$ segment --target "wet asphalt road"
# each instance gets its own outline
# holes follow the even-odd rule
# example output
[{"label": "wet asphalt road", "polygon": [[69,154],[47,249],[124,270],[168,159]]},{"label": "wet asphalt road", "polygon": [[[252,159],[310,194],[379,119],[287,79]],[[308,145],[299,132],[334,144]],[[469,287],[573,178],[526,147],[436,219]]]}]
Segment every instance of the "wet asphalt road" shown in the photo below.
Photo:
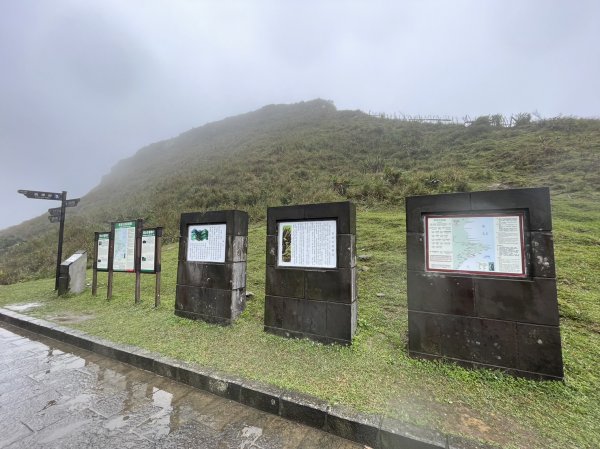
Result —
[{"label": "wet asphalt road", "polygon": [[116,361],[2,324],[0,328],[0,448],[78,448],[188,448],[245,449],[298,448],[357,449],[363,446],[192,388]]}]

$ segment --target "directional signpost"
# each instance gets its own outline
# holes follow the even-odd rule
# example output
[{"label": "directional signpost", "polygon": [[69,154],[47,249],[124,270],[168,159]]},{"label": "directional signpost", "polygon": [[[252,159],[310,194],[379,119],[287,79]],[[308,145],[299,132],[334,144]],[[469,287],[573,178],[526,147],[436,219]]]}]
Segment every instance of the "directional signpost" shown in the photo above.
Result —
[{"label": "directional signpost", "polygon": [[40,199],[61,201],[61,207],[48,209],[50,214],[48,218],[51,223],[60,223],[56,271],[55,286],[55,290],[57,290],[58,286],[62,253],[64,229],[64,223],[66,207],[76,207],[80,200],[79,198],[67,200],[67,191],[60,192],[62,193],[25,190],[18,190],[18,193],[25,195],[27,198],[36,199]]}]

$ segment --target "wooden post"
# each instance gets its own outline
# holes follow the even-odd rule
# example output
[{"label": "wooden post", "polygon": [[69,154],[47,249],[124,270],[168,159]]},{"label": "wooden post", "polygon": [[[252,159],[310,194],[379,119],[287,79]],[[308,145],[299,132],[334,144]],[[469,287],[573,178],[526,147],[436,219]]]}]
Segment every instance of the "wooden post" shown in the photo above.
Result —
[{"label": "wooden post", "polygon": [[95,232],[94,244],[93,257],[93,268],[92,291],[92,295],[95,296],[97,295],[97,270],[98,250],[99,232]]},{"label": "wooden post", "polygon": [[113,270],[114,248],[115,224],[113,221],[111,224],[111,228],[109,240],[109,244],[108,267],[108,271],[107,300],[110,300],[112,298],[113,280]]},{"label": "wooden post", "polygon": [[160,299],[161,277],[161,246],[162,234],[163,228],[161,227],[157,227],[155,235],[155,308],[158,308],[160,305]]},{"label": "wooden post", "polygon": [[136,220],[135,245],[135,250],[134,263],[136,279],[135,282],[135,304],[140,303],[141,283],[141,250],[142,240],[143,224],[143,220],[139,219]]}]

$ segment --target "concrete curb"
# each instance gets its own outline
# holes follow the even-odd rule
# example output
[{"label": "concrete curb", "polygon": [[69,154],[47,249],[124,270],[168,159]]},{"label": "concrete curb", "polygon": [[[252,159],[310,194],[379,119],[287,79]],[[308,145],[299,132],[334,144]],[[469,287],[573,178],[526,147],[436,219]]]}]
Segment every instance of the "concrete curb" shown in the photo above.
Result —
[{"label": "concrete curb", "polygon": [[166,357],[134,346],[116,343],[43,320],[20,314],[0,307],[0,321],[137,367],[254,408],[286,418],[377,449],[495,449],[495,447],[474,441],[421,428],[378,415],[367,415],[342,406],[328,404],[320,399],[247,380],[238,377]]}]

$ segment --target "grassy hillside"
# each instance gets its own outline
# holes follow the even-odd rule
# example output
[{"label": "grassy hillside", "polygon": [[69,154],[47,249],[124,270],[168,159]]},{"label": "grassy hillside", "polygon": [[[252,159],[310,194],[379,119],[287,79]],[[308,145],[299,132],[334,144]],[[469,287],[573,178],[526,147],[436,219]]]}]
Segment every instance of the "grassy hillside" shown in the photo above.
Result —
[{"label": "grassy hillside", "polygon": [[[554,197],[600,199],[600,120],[561,118],[531,122],[524,120],[514,127],[493,126],[494,119],[480,118],[468,127],[458,124],[431,124],[375,117],[356,111],[338,111],[329,101],[317,100],[300,104],[268,106],[256,111],[193,129],[175,138],[145,147],[131,158],[120,161],[98,186],[83,198],[79,206],[68,212],[65,255],[83,247],[91,252],[93,232],[108,229],[109,221],[142,217],[149,226],[165,226],[167,243],[175,241],[180,212],[228,208],[247,210],[255,221],[264,218],[267,206],[322,201],[351,199],[363,208],[401,206],[406,195],[519,186],[550,186]],[[54,269],[57,226],[49,223],[44,216],[0,232],[0,284],[50,275]]]}]

